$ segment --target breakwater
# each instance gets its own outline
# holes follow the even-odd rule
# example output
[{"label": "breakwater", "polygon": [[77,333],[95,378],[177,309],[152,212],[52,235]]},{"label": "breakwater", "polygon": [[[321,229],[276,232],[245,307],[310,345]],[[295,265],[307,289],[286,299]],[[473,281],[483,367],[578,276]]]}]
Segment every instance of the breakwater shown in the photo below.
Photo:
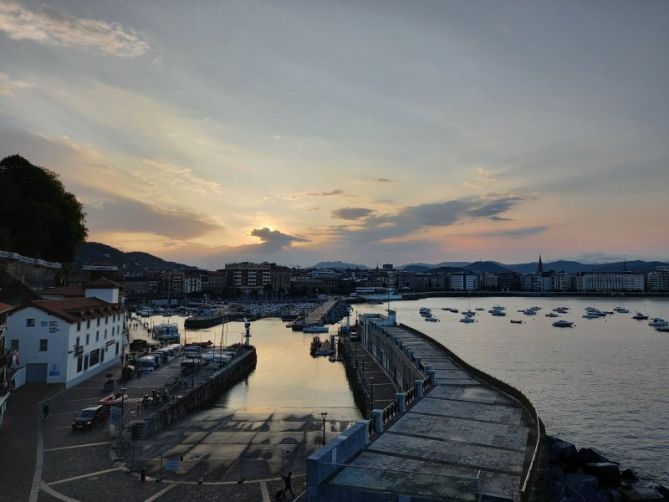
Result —
[{"label": "breakwater", "polygon": [[224,367],[216,372],[200,384],[188,390],[176,400],[166,404],[147,417],[130,423],[131,439],[144,439],[149,437],[172,424],[184,416],[193,411],[211,406],[222,392],[246,377],[255,369],[257,362],[257,356],[255,347],[239,346],[237,355]]},{"label": "breakwater", "polygon": [[307,464],[309,500],[339,501],[364,496],[366,500],[387,500],[390,494],[408,501],[417,498],[421,500],[479,500],[492,497],[496,500],[541,500],[538,478],[543,440],[543,426],[529,400],[519,391],[468,365],[454,354],[419,332],[395,322],[394,312],[390,311],[388,317],[380,315],[359,315],[358,333],[362,346],[397,387],[402,390],[386,408],[372,410],[370,420],[360,422],[310,457]]}]

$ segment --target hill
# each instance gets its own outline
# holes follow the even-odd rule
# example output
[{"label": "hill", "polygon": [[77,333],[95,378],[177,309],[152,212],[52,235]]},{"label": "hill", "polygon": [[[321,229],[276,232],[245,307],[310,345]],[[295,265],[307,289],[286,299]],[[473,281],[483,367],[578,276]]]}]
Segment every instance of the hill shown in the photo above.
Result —
[{"label": "hill", "polygon": [[[626,271],[647,273],[654,270],[659,266],[666,265],[666,263],[655,261],[648,262],[640,260],[599,264],[588,264],[575,261],[561,260],[544,263],[544,271],[563,271],[568,273],[587,272],[617,272]],[[537,262],[530,263],[507,265],[509,269],[524,274],[537,272]]]},{"label": "hill", "polygon": [[314,265],[313,268],[320,269],[355,269],[366,270],[369,268],[364,265],[344,262],[340,261],[323,261],[325,262],[320,262]]},{"label": "hill", "polygon": [[501,264],[497,262],[491,261],[477,261],[469,264],[464,267],[466,270],[477,273],[506,273],[513,272],[508,267]]},{"label": "hill", "polygon": [[77,254],[75,257],[75,263],[82,265],[86,264],[93,265],[114,265],[124,272],[163,271],[190,270],[195,270],[198,268],[179,263],[167,261],[145,252],[124,252],[116,248],[101,243],[87,242],[80,246]]}]

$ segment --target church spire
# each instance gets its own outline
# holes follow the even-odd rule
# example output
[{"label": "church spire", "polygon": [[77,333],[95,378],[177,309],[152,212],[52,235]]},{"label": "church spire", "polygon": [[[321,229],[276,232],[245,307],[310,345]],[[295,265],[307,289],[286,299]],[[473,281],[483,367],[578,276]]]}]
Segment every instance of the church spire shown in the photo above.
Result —
[{"label": "church spire", "polygon": [[539,259],[537,267],[537,274],[543,274],[544,272],[544,268],[542,260],[541,255],[539,255]]}]

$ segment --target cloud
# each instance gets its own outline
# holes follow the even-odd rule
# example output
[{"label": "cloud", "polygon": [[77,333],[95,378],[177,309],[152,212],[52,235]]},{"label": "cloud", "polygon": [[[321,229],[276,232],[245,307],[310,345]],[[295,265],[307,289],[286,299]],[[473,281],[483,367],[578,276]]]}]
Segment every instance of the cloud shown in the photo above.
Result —
[{"label": "cloud", "polygon": [[494,174],[488,170],[484,168],[478,168],[476,171],[476,175],[471,179],[463,182],[462,185],[473,189],[482,189],[496,182],[497,180]]},{"label": "cloud", "polygon": [[469,215],[476,217],[486,217],[492,219],[499,219],[498,214],[506,212],[519,202],[523,200],[522,198],[515,196],[509,196],[507,197],[499,198],[486,203],[477,208],[470,210]]},{"label": "cloud", "polygon": [[162,208],[127,199],[116,199],[111,201],[106,201],[98,205],[87,205],[85,209],[87,214],[87,224],[92,232],[108,232],[131,233],[156,234],[173,239],[191,239],[222,228],[220,226],[197,214],[182,210]]},{"label": "cloud", "polygon": [[[517,196],[503,195],[489,195],[485,197],[470,197],[441,202],[423,204],[402,208],[397,213],[374,215],[368,216],[358,228],[350,228],[343,226],[333,226],[328,229],[327,236],[342,240],[348,240],[353,244],[394,240],[398,238],[405,238],[423,229],[450,226],[464,221],[483,218],[490,219],[504,219],[499,215],[509,210],[525,199]],[[421,240],[425,237],[414,236],[416,240]]]},{"label": "cloud", "polygon": [[380,177],[375,179],[376,182],[387,183],[394,183],[399,181],[397,180],[389,179],[389,178]]},{"label": "cloud", "polygon": [[327,192],[310,192],[305,195],[309,196],[313,196],[311,197],[318,196],[324,197],[329,196],[340,195],[345,193],[344,190],[340,189],[334,189],[334,190]]},{"label": "cloud", "polygon": [[336,218],[348,220],[356,220],[364,218],[370,215],[373,211],[372,209],[360,207],[347,207],[338,209],[332,211],[332,216]]},{"label": "cloud", "polygon": [[104,53],[120,57],[134,57],[139,56],[150,50],[149,44],[133,30],[124,27],[118,23],[76,17],[65,14],[43,7],[36,10],[32,10],[21,4],[12,0],[0,0],[0,30],[6,33],[8,37],[14,40],[30,40],[50,46],[62,46],[69,47],[76,46],[93,48]]},{"label": "cloud", "polygon": [[262,227],[264,228],[253,229],[251,235],[260,239],[262,244],[261,245],[265,247],[265,250],[275,249],[279,249],[291,246],[294,242],[308,242],[308,240],[304,238],[283,233],[278,230],[272,230],[267,227]]},{"label": "cloud", "polygon": [[15,90],[23,88],[32,87],[34,84],[20,80],[12,79],[7,73],[0,72],[0,96],[13,96]]},{"label": "cloud", "polygon": [[483,237],[491,237],[495,238],[498,237],[518,239],[519,238],[523,238],[539,234],[544,232],[550,227],[544,226],[531,226],[533,227],[528,227],[504,230],[500,230],[476,233],[475,235]]}]

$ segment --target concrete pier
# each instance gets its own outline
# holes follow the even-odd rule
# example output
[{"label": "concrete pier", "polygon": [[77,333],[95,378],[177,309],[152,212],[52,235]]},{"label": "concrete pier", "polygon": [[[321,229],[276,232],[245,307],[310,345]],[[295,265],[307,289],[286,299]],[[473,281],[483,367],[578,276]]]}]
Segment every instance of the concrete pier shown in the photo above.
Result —
[{"label": "concrete pier", "polygon": [[405,394],[399,392],[398,405],[381,413],[384,420],[380,435],[378,424],[368,428],[367,442],[354,435],[339,439],[345,447],[341,453],[316,452],[309,459],[308,473],[328,472],[317,464],[330,464],[328,476],[315,475],[308,479],[309,500],[329,501],[350,500],[527,500],[537,464],[536,458],[543,429],[532,405],[519,391],[469,365],[447,349],[416,330],[396,323],[392,312],[390,318],[378,315],[360,315],[359,320],[361,345]]}]

